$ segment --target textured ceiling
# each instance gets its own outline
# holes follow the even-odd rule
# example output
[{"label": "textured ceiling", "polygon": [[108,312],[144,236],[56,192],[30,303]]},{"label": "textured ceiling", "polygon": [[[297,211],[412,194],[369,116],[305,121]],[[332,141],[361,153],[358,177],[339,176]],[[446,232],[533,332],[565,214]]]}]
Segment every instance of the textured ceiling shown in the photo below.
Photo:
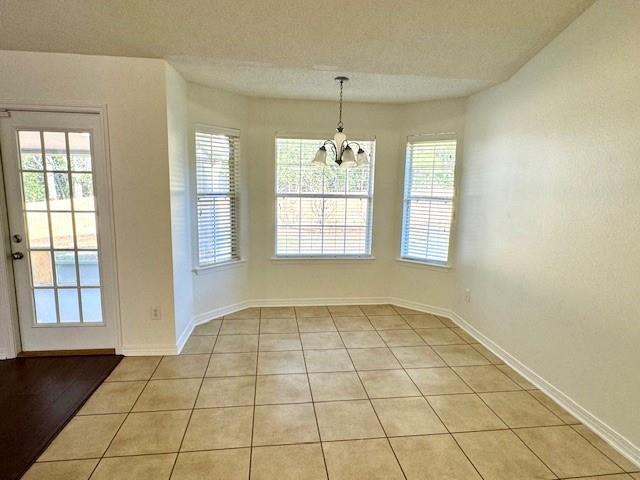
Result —
[{"label": "textured ceiling", "polygon": [[344,91],[346,100],[394,102],[406,102],[469,94],[506,79],[552,39],[591,4],[594,0],[413,0],[395,1],[373,0],[69,0],[0,0],[0,49],[166,58],[191,81],[254,96],[294,98],[334,99],[336,92],[333,76],[347,73],[353,80]]}]

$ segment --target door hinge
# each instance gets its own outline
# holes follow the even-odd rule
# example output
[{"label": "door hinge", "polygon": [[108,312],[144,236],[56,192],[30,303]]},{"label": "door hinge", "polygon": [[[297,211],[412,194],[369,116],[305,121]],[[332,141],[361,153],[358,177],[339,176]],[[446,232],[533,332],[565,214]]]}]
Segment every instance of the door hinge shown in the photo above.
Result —
[{"label": "door hinge", "polygon": [[0,117],[9,117],[11,116],[11,112],[7,110],[0,110]]}]

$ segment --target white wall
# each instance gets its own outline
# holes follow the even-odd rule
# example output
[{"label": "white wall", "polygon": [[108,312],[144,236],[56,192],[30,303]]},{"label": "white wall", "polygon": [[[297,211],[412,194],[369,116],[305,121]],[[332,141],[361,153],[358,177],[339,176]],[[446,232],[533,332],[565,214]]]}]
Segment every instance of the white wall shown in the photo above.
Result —
[{"label": "white wall", "polygon": [[[174,309],[172,283],[170,194],[168,187],[169,167],[167,148],[167,109],[165,91],[165,61],[158,60],[59,54],[0,51],[0,103],[21,103],[48,106],[106,106],[108,111],[108,142],[111,160],[114,213],[123,344],[127,352],[140,353],[150,349],[157,351],[175,349]],[[159,305],[163,313],[162,321],[150,321],[151,305]]]},{"label": "white wall", "polygon": [[[636,445],[640,445],[640,287],[640,63],[638,55],[640,40],[640,2],[629,0],[598,1],[506,83],[470,98],[465,135],[464,167],[454,309],[472,325],[572,399]],[[472,289],[470,305],[463,302],[464,288]]]},{"label": "white wall", "polygon": [[[401,106],[402,142],[402,162],[398,168],[400,172],[400,181],[403,182],[404,148],[407,136],[420,135],[455,134],[457,141],[456,176],[456,196],[460,193],[459,185],[463,168],[463,150],[466,97],[444,100],[409,104]],[[455,247],[457,239],[456,222],[454,218],[451,235],[450,268],[432,267],[404,262],[394,262],[391,274],[395,280],[392,286],[392,296],[401,299],[438,308],[448,309],[452,304],[452,295],[457,266],[455,256]],[[394,259],[399,257],[401,239],[403,188],[402,182],[397,193],[397,212],[394,221]]]},{"label": "white wall", "polygon": [[180,348],[191,332],[190,327],[193,315],[193,288],[191,263],[192,255],[192,245],[191,222],[192,208],[190,182],[190,162],[188,142],[190,138],[188,124],[187,83],[173,67],[166,65],[166,86],[167,132],[171,218],[172,261],[173,273],[172,279],[174,302],[175,334]]},{"label": "white wall", "polygon": [[335,102],[251,99],[249,146],[250,159],[251,247],[251,298],[270,301],[285,300],[376,297],[388,294],[386,287],[388,280],[383,273],[393,262],[391,251],[395,233],[389,226],[396,213],[396,195],[401,173],[399,168],[401,153],[399,148],[398,107],[369,104],[346,104],[344,110],[345,132],[352,138],[361,135],[376,136],[376,145],[372,253],[376,260],[274,260],[275,244],[275,135],[297,134],[324,135],[331,139],[337,120],[337,106]]},{"label": "white wall", "polygon": [[[248,142],[248,120],[249,102],[247,98],[219,90],[208,88],[189,83],[188,94],[189,139],[190,160],[195,166],[193,130],[197,124],[239,129],[241,146],[240,165],[240,252],[243,262],[225,266],[220,266],[193,273],[193,307],[195,316],[200,320],[209,319],[217,310],[246,301],[249,297],[249,263],[251,256],[249,245],[249,187],[250,167],[249,154],[246,146]],[[189,266],[196,267],[196,260],[193,256]],[[195,201],[193,196],[191,202]]]},{"label": "white wall", "polygon": [[[199,123],[241,129],[241,179],[243,186],[241,221],[241,255],[247,262],[233,266],[214,268],[194,275],[194,311],[199,320],[208,318],[221,308],[249,300],[275,303],[352,299],[384,298],[394,295],[444,308],[448,307],[452,272],[448,270],[423,268],[398,262],[404,155],[406,136],[415,133],[461,132],[465,101],[461,99],[431,102],[410,106],[345,103],[344,119],[347,133],[352,137],[360,135],[376,136],[376,153],[373,222],[373,260],[274,260],[275,178],[275,135],[302,134],[332,136],[337,113],[335,102],[327,102],[247,98],[210,88],[189,84],[189,121],[192,126]],[[412,284],[407,290],[402,287],[405,281]],[[349,125],[358,126],[356,131],[350,130]]]}]

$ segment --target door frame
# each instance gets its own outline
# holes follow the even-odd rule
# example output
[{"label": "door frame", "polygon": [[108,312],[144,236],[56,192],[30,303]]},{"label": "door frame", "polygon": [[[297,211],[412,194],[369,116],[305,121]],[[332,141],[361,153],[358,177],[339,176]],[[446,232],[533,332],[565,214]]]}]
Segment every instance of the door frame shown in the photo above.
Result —
[{"label": "door frame", "polygon": [[[113,317],[114,347],[117,354],[121,354],[122,350],[121,312],[118,280],[116,234],[114,218],[111,163],[108,124],[108,110],[107,105],[70,104],[44,105],[35,103],[13,102],[0,100],[0,115],[5,111],[15,111],[61,113],[86,113],[99,115],[103,138],[106,178],[96,180],[102,185],[107,198],[108,212],[101,211],[101,217],[106,216],[112,240],[111,245],[107,247],[113,260],[112,264],[103,269],[103,274],[111,284],[111,294],[104,301],[113,304],[114,318]],[[0,168],[0,232],[0,360],[4,359],[15,358],[21,351],[19,320],[17,314],[17,302],[12,262],[8,260],[10,249],[7,203],[4,188],[4,178],[2,168]],[[0,167],[3,161],[0,155]]]}]

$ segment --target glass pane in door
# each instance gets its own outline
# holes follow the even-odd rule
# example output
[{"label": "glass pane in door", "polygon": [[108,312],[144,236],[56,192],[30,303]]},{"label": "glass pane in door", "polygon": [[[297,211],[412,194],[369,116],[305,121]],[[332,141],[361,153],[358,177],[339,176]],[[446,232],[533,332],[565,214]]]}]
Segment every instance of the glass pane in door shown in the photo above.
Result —
[{"label": "glass pane in door", "polygon": [[91,132],[20,130],[18,134],[23,212],[26,218],[28,257],[30,263],[32,294],[36,325],[52,325],[94,323],[102,323],[102,300],[96,219],[96,204],[94,196],[94,181]]}]

